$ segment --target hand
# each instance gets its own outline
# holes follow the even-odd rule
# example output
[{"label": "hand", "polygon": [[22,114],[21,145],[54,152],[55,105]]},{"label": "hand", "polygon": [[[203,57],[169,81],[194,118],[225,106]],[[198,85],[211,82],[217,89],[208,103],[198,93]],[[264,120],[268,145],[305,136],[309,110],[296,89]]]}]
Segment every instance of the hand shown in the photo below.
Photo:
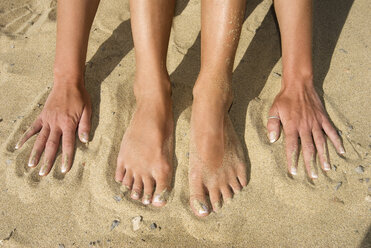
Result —
[{"label": "hand", "polygon": [[41,113],[31,126],[25,133],[17,144],[15,149],[19,149],[30,137],[39,132],[32,151],[28,164],[29,167],[36,167],[44,150],[45,150],[44,161],[39,172],[40,177],[48,174],[52,168],[62,135],[62,161],[61,172],[65,173],[69,171],[71,167],[74,155],[75,137],[77,127],[79,138],[82,142],[87,143],[89,139],[91,112],[91,104],[90,97],[83,85],[84,84],[57,84],[55,83],[51,92],[46,101],[45,106]]},{"label": "hand", "polygon": [[280,122],[282,124],[285,135],[286,155],[288,163],[288,170],[292,175],[296,175],[297,171],[298,153],[299,144],[297,139],[300,138],[304,161],[306,166],[307,173],[311,179],[319,178],[314,169],[315,161],[315,154],[317,149],[319,159],[322,169],[326,171],[330,170],[330,166],[328,156],[328,152],[324,133],[328,136],[339,154],[345,153],[341,140],[337,132],[330,122],[321,101],[312,84],[301,84],[298,81],[298,84],[289,86],[283,84],[282,89],[276,97],[270,110],[269,116],[274,116],[279,118],[269,118],[267,126],[270,142],[273,143],[278,139],[280,132]]}]

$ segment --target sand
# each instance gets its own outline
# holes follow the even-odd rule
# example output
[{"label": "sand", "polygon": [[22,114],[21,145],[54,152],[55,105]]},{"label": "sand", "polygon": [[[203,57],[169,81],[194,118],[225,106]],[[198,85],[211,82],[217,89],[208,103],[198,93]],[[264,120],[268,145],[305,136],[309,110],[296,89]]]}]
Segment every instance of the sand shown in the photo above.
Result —
[{"label": "sand", "polygon": [[86,75],[87,86],[94,104],[92,140],[87,147],[77,141],[76,155],[72,170],[65,176],[60,173],[61,153],[57,158],[55,167],[45,179],[37,175],[39,167],[30,170],[26,164],[35,138],[31,139],[21,150],[13,150],[17,140],[41,111],[51,86],[55,44],[56,22],[55,1],[19,0],[1,0],[0,6],[0,244],[4,247],[371,247],[371,183],[370,152],[371,142],[370,59],[371,35],[369,31],[371,6],[369,0],[314,0],[314,53],[315,83],[333,123],[341,131],[346,151],[345,157],[339,157],[330,143],[329,147],[330,159],[333,169],[326,175],[319,169],[319,179],[311,183],[305,175],[302,157],[300,155],[298,174],[294,179],[288,176],[285,161],[283,136],[274,145],[270,145],[266,136],[266,119],[269,108],[280,87],[281,63],[279,34],[269,0],[249,0],[235,63],[234,82],[235,100],[231,110],[231,118],[248,159],[249,185],[218,213],[203,219],[194,218],[188,203],[188,153],[192,90],[200,66],[200,0],[178,1],[169,47],[168,65],[173,85],[174,112],[176,124],[174,184],[168,204],[162,209],[146,207],[123,196],[113,178],[117,155],[122,135],[128,126],[135,104],[132,89],[135,66],[128,1],[102,1],[92,28],[88,52]]}]

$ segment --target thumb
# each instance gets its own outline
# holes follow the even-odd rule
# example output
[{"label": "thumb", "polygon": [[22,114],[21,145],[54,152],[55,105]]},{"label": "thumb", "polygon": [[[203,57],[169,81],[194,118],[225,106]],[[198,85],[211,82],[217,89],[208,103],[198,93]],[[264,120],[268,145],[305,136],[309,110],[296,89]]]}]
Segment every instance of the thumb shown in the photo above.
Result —
[{"label": "thumb", "polygon": [[83,110],[83,111],[78,127],[78,135],[81,142],[85,143],[89,142],[89,135],[91,127],[91,113],[92,113],[90,105],[86,105]]},{"label": "thumb", "polygon": [[268,120],[267,124],[268,136],[270,143],[273,143],[278,140],[278,139],[280,135],[280,123],[281,123],[279,114],[278,110],[275,105],[273,105],[270,110],[269,113]]}]

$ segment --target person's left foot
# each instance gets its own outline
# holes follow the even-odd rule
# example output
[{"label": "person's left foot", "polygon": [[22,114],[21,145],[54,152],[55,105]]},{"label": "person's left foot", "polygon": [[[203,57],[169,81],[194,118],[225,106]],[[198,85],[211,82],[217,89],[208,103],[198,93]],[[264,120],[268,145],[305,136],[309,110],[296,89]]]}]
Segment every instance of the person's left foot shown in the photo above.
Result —
[{"label": "person's left foot", "polygon": [[198,217],[206,216],[211,212],[206,195],[209,195],[212,208],[216,213],[222,207],[222,201],[226,203],[231,200],[234,194],[239,192],[241,188],[247,185],[246,165],[242,148],[234,129],[228,114],[228,110],[232,101],[232,97],[229,88],[230,80],[223,80],[211,78],[199,77],[194,90],[194,99],[192,108],[191,125],[190,156],[189,182],[190,190],[190,204],[193,211]]}]

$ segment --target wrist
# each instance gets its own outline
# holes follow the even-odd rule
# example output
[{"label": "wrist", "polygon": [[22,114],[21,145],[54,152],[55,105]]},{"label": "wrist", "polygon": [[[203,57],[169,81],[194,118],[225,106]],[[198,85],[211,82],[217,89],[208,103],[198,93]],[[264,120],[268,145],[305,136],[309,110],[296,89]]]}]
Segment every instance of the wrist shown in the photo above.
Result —
[{"label": "wrist", "polygon": [[283,89],[300,90],[301,90],[314,87],[313,78],[313,74],[311,73],[291,74],[293,73],[283,73],[281,84],[281,88]]},{"label": "wrist", "polygon": [[53,75],[53,84],[56,85],[67,85],[84,86],[84,71],[81,69],[73,69],[65,68],[57,66],[54,66]]}]

